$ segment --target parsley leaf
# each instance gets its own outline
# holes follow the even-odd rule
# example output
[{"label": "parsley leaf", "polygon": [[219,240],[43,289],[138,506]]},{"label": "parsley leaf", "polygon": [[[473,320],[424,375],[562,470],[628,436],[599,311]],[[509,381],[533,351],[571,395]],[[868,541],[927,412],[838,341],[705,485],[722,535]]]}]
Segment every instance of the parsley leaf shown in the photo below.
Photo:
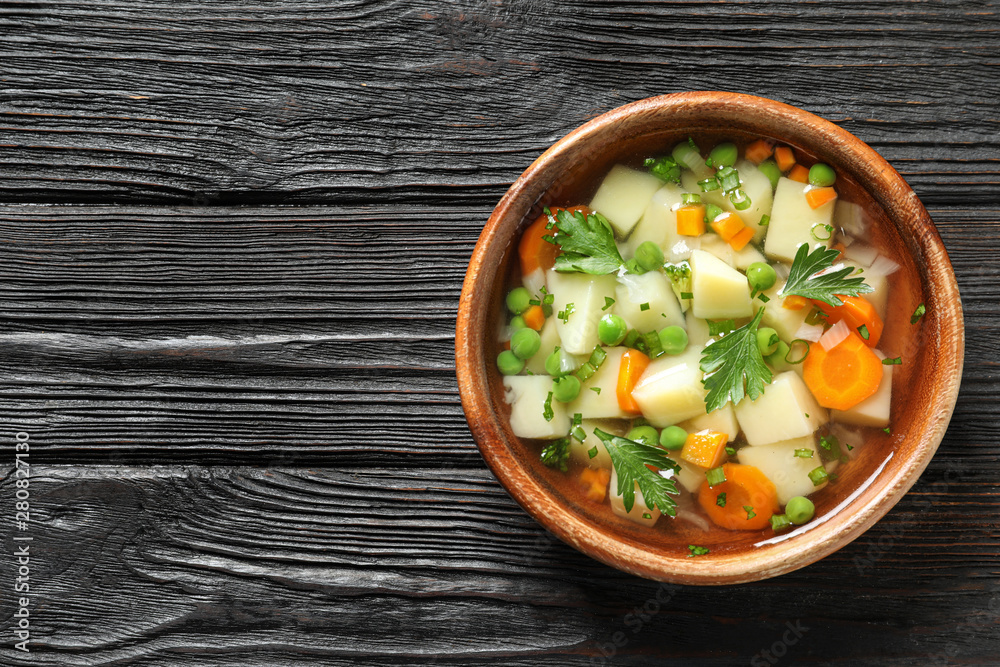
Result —
[{"label": "parsley leaf", "polygon": [[586,215],[579,211],[572,212],[561,210],[555,215],[557,228],[551,239],[562,248],[562,253],[556,259],[554,268],[558,271],[567,272],[579,272],[597,275],[603,275],[615,272],[625,263],[616,245],[610,224],[604,217],[597,213]]},{"label": "parsley leaf", "polygon": [[[838,270],[829,271],[834,265],[834,260],[840,255],[839,251],[820,246],[810,253],[807,244],[799,246],[789,272],[789,276],[781,292],[782,296],[797,295],[805,298],[814,299],[835,307],[843,305],[839,295],[858,296],[863,293],[870,293],[874,291],[872,287],[865,283],[863,277],[848,277],[855,269],[851,266],[844,266]],[[821,271],[827,271],[820,275],[815,275]]]},{"label": "parsley leaf", "polygon": [[755,401],[764,391],[764,386],[772,382],[772,374],[762,358],[757,341],[757,330],[766,307],[762,307],[750,322],[706,346],[703,351],[700,366],[706,375],[702,382],[708,393],[705,398],[706,412],[710,413],[731,401],[736,404],[746,395]]},{"label": "parsley leaf", "polygon": [[610,434],[595,428],[594,433],[604,444],[612,460],[617,476],[617,492],[622,494],[624,508],[630,512],[635,502],[635,486],[637,482],[647,508],[659,507],[660,511],[671,516],[676,516],[676,502],[670,496],[679,494],[673,479],[668,479],[649,469],[647,465],[660,469],[668,469],[678,472],[679,468],[676,463],[666,456],[661,448]]},{"label": "parsley leaf", "polygon": [[542,463],[548,467],[559,469],[563,472],[567,472],[571,444],[570,439],[566,437],[554,441],[545,447],[542,451],[540,456]]}]

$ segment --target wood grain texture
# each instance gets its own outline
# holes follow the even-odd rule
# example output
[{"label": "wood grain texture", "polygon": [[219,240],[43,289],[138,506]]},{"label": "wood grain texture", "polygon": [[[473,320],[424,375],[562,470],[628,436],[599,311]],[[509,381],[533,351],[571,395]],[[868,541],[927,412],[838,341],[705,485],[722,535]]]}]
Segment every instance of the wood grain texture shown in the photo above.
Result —
[{"label": "wood grain texture", "polygon": [[[999,60],[1000,6],[996,1],[726,2],[299,0],[275,3],[66,0],[56,3],[0,1],[0,443],[0,506],[11,508],[10,433],[31,433],[36,645],[28,658],[13,651],[11,596],[0,596],[0,664],[254,666],[321,665],[698,665],[996,665],[1000,659],[1000,555],[998,551],[1000,264]],[[930,209],[955,265],[966,314],[968,360],[956,414],[940,450],[912,492],[862,539],[807,569],[767,582],[721,589],[659,587],[593,562],[548,536],[502,490],[479,459],[458,403],[451,346],[461,277],[482,224],[510,182],[551,143],[586,119],[643,96],[696,89],[740,90],[779,99],[833,120],[875,147],[907,178]],[[788,622],[808,629],[776,657]],[[0,557],[0,587],[9,590],[15,564]]]},{"label": "wood grain texture", "polygon": [[778,99],[840,123],[890,160],[929,206],[952,201],[993,204],[1000,186],[1000,125],[995,102],[1000,95],[1000,16],[995,2],[654,2],[509,0],[505,2],[356,0],[349,2],[290,2],[251,6],[237,2],[177,3],[74,0],[60,3],[56,12],[45,4],[6,2],[0,5],[0,196],[5,200],[246,204],[250,203],[495,202],[523,168],[553,141],[586,120],[629,101],[680,90],[735,90]]},{"label": "wood grain texture", "polygon": [[[97,664],[439,664],[564,665],[743,664],[781,638],[789,623],[808,629],[793,648],[794,664],[860,664],[879,646],[879,664],[897,665],[947,652],[947,642],[961,642],[965,664],[984,664],[1000,650],[1000,638],[994,631],[1000,607],[1000,589],[986,571],[997,558],[997,532],[983,527],[999,509],[997,483],[970,466],[947,470],[936,461],[915,490],[865,538],[812,567],[769,582],[724,588],[663,587],[610,570],[553,540],[524,515],[481,467],[445,470],[332,467],[320,470],[251,468],[42,466],[34,469],[34,571],[39,581],[35,653],[21,661],[6,642],[0,649],[4,664],[92,665]],[[979,510],[956,516],[952,507],[974,499]],[[964,614],[947,613],[958,601]],[[9,474],[0,485],[9,494]],[[2,577],[12,576],[5,560]]]}]

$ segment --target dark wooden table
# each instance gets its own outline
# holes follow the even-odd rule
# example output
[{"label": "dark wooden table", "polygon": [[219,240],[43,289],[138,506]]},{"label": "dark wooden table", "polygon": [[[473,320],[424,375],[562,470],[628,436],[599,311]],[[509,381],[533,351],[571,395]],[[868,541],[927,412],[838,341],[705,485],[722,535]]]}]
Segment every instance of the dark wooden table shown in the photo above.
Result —
[{"label": "dark wooden table", "polygon": [[[300,1],[280,3],[65,0],[0,4],[0,459],[3,554],[0,558],[0,663],[7,665],[772,665],[1000,665],[1000,344],[1000,2],[882,2]],[[863,538],[817,564],[771,581],[725,588],[665,587],[608,569],[551,538],[504,493],[478,455],[462,414],[454,376],[453,321],[466,263],[483,223],[509,184],[549,144],[588,118],[630,101],[668,91],[733,89],[786,101],[831,119],[871,144],[905,176],[929,208],[955,264],[967,317],[967,367],[954,419],[936,458],[909,495]],[[15,435],[30,445],[30,520],[23,531],[15,525]],[[15,581],[30,571],[30,654],[18,650]],[[26,544],[31,563],[16,562]]]}]

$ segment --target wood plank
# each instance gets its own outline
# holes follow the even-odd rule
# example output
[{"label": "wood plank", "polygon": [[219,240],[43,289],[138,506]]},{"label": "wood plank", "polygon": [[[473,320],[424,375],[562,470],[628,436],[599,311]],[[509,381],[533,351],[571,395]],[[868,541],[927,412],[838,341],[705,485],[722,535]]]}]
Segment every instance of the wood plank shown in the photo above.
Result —
[{"label": "wood plank", "polygon": [[[0,280],[0,316],[7,325],[0,337],[0,422],[30,432],[42,455],[52,462],[87,461],[156,462],[176,460],[285,464],[428,465],[476,456],[461,408],[454,376],[453,344],[454,318],[466,261],[488,211],[482,208],[390,206],[358,208],[205,208],[0,206],[0,263],[9,270]],[[958,274],[967,317],[968,353],[963,388],[949,440],[957,456],[987,459],[997,441],[1000,408],[994,399],[1000,261],[993,250],[1000,235],[1000,209],[932,209]]]},{"label": "wood plank", "polygon": [[[32,576],[36,577],[30,660],[15,653],[9,641],[0,645],[1,660],[8,665],[187,664],[415,664],[584,665],[745,664],[783,638],[789,623],[806,630],[787,650],[793,664],[852,665],[871,658],[872,646],[879,646],[880,664],[929,663],[954,647],[970,665],[1000,653],[1000,637],[993,630],[1000,598],[997,537],[992,518],[1000,509],[997,478],[973,467],[942,468],[937,458],[920,483],[887,518],[852,545],[807,569],[766,582],[722,588],[664,587],[604,567],[551,538],[514,504],[484,468],[331,468],[35,466],[31,480],[32,524],[18,535],[31,536]],[[7,465],[0,480],[0,496],[11,498],[13,478]],[[4,558],[0,575],[9,581],[11,559]],[[7,544],[14,526],[3,522]]]},{"label": "wood plank", "polygon": [[1000,62],[995,58],[1000,19],[995,2],[833,2],[803,6],[796,2],[550,2],[543,11],[527,0],[488,5],[467,0],[400,4],[383,0],[330,3],[319,2],[174,4],[140,0],[128,4],[69,0],[57,8],[21,3],[0,5],[0,79],[0,197],[5,201],[60,201],[242,204],[407,202],[492,204],[527,165],[557,138],[589,118],[627,102],[665,92],[703,89],[742,90],[798,105],[841,124],[880,151],[930,204],[992,205],[1000,181],[1000,123],[993,100],[1000,98]]}]

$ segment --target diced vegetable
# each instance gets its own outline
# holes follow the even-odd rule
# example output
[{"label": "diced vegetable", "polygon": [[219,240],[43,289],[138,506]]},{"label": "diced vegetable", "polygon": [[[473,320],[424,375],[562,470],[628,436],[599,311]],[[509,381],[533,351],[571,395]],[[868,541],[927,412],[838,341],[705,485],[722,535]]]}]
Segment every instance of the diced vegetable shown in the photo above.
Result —
[{"label": "diced vegetable", "polygon": [[580,473],[579,480],[584,490],[585,497],[594,502],[603,502],[606,496],[611,476],[610,470],[602,468],[598,469],[590,468],[585,468]]},{"label": "diced vegetable", "polygon": [[505,376],[503,382],[506,390],[505,401],[511,405],[510,425],[515,435],[522,438],[551,439],[564,437],[569,430],[570,419],[564,406],[554,401],[549,401],[553,417],[547,421],[544,416],[547,397],[551,391],[552,379],[548,376]]},{"label": "diced vegetable", "polygon": [[755,401],[745,399],[735,406],[735,413],[740,426],[751,446],[763,445],[811,435],[820,426],[828,421],[828,412],[819,405],[799,375],[792,370],[776,375],[764,394]]},{"label": "diced vegetable", "polygon": [[680,468],[679,472],[676,475],[677,482],[690,493],[697,493],[699,489],[706,479],[706,469],[692,464],[677,456],[677,462]]},{"label": "diced vegetable", "polygon": [[778,183],[765,242],[765,251],[768,256],[788,262],[792,261],[799,246],[806,243],[811,247],[818,245],[829,247],[831,241],[817,241],[812,234],[813,227],[819,225],[830,225],[835,204],[830,202],[814,210],[808,203],[805,196],[806,185],[782,177]]},{"label": "diced vegetable", "polygon": [[624,413],[631,414],[640,414],[640,409],[632,395],[634,387],[650,363],[649,357],[637,350],[631,349],[625,351],[621,359],[616,387],[616,394],[619,406]]},{"label": "diced vegetable", "polygon": [[661,514],[657,507],[647,508],[645,500],[637,482],[633,482],[634,486],[634,503],[631,510],[626,510],[622,494],[619,490],[617,471],[613,468],[611,473],[610,490],[610,503],[612,510],[616,515],[646,526],[651,527],[655,525]]},{"label": "diced vegetable", "polygon": [[667,326],[684,324],[684,317],[666,274],[659,271],[653,271],[641,275],[625,274],[620,277],[616,289],[613,311],[625,320],[630,327],[643,332],[658,330]]},{"label": "diced vegetable", "polygon": [[706,468],[713,468],[721,464],[726,458],[725,446],[728,441],[728,437],[726,433],[705,430],[695,433],[689,433],[681,453],[680,458],[694,465]]},{"label": "diced vegetable", "polygon": [[865,326],[869,337],[864,342],[871,348],[877,347],[883,330],[883,323],[872,302],[865,297],[839,296],[844,305],[834,307],[820,301],[813,302],[826,316],[828,323],[835,323],[843,321],[853,330],[857,331],[861,326]]},{"label": "diced vegetable", "polygon": [[710,413],[699,415],[681,423],[680,426],[690,433],[696,433],[707,430],[726,434],[728,442],[734,442],[740,430],[731,402]]},{"label": "diced vegetable", "polygon": [[705,206],[700,204],[690,204],[678,208],[676,212],[676,219],[677,233],[682,236],[695,237],[702,235],[705,231]]},{"label": "diced vegetable", "polygon": [[796,164],[788,172],[787,178],[793,181],[805,184],[808,184],[808,169],[802,165]]},{"label": "diced vegetable", "polygon": [[542,306],[538,305],[532,305],[524,313],[522,317],[526,325],[533,330],[540,331],[543,329],[546,320]]},{"label": "diced vegetable", "polygon": [[699,367],[697,354],[701,347],[694,347],[695,352],[691,352],[693,345],[689,351],[679,357],[665,356],[651,362],[631,393],[646,419],[655,426],[662,428],[706,412],[704,401],[706,392],[702,384],[703,375]]},{"label": "diced vegetable", "polygon": [[779,169],[783,172],[788,172],[796,163],[796,161],[793,150],[789,147],[785,146],[779,146],[774,151],[774,155],[775,161]]},{"label": "diced vegetable", "polygon": [[[816,447],[814,434],[803,437],[759,446],[744,447],[739,450],[737,456],[740,463],[756,467],[774,484],[779,502],[783,505],[792,497],[810,494],[822,487],[815,487],[808,473],[820,464],[820,458]],[[812,452],[812,456],[796,456],[796,450],[805,450]]]},{"label": "diced vegetable", "polygon": [[603,180],[590,204],[590,209],[599,212],[606,217],[621,237],[627,236],[633,229],[645,210],[654,193],[663,186],[663,182],[655,176],[648,173],[620,165],[615,165]]},{"label": "diced vegetable", "polygon": [[567,405],[567,411],[571,414],[579,413],[588,418],[595,419],[626,418],[631,415],[621,409],[617,397],[617,386],[622,356],[627,350],[623,347],[603,348],[606,355],[605,359],[596,372],[582,384],[580,393],[576,399]]},{"label": "diced vegetable", "polygon": [[614,275],[595,276],[581,273],[561,273],[551,269],[547,274],[547,282],[554,299],[552,306],[555,313],[566,312],[568,303],[573,305],[572,313],[564,321],[557,318],[556,326],[561,340],[561,345],[568,353],[581,355],[589,354],[599,342],[597,328],[605,302],[605,297],[614,297],[616,282]]},{"label": "diced vegetable", "polygon": [[707,319],[723,319],[749,317],[753,314],[748,283],[745,276],[716,257],[704,251],[697,250],[692,252],[690,263],[692,274],[693,312],[696,317]]},{"label": "diced vegetable", "polygon": [[[698,498],[701,507],[715,524],[730,530],[759,530],[769,525],[770,516],[780,509],[774,484],[758,469],[749,465],[727,463],[722,467],[727,481],[711,487],[707,481],[700,487]],[[719,506],[718,496],[722,493],[726,494],[726,506]]]},{"label": "diced vegetable", "polygon": [[835,200],[837,196],[836,190],[832,187],[814,187],[807,190],[805,194],[806,200],[810,207],[814,209],[818,208],[823,205]]},{"label": "diced vegetable", "polygon": [[773,144],[769,141],[764,139],[758,139],[747,146],[745,150],[745,159],[756,165],[762,162],[773,154],[774,148]]},{"label": "diced vegetable", "polygon": [[876,393],[883,376],[883,365],[881,360],[857,333],[852,332],[838,345],[827,352],[819,345],[812,345],[803,365],[803,378],[809,389],[820,405],[840,410],[848,410]]}]

